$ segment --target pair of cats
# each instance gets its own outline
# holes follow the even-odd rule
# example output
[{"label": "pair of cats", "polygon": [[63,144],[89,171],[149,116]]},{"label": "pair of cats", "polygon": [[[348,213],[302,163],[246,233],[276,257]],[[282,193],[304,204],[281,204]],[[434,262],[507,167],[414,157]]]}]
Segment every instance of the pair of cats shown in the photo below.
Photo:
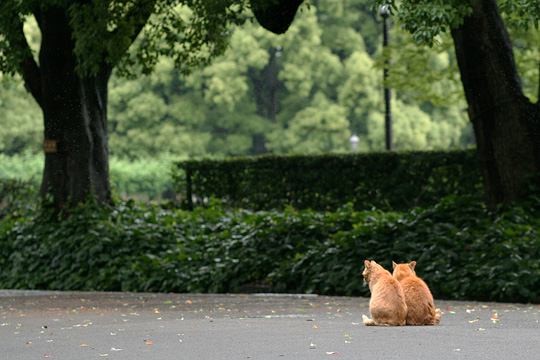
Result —
[{"label": "pair of cats", "polygon": [[397,264],[393,261],[393,274],[374,261],[364,260],[365,267],[362,274],[370,289],[371,294],[370,305],[371,320],[363,314],[363,323],[368,326],[384,325],[389,326],[418,325],[434,325],[439,323],[441,315],[440,310],[435,308],[433,297],[427,285],[421,278],[417,277],[414,270],[416,265],[415,261],[404,264]]}]

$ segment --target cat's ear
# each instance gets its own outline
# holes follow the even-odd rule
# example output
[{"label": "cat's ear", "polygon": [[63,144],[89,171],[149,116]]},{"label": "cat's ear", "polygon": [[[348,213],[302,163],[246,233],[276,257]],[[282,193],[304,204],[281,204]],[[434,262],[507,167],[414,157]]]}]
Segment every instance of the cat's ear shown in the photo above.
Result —
[{"label": "cat's ear", "polygon": [[364,264],[366,268],[369,268],[371,266],[371,262],[368,260],[364,260]]},{"label": "cat's ear", "polygon": [[416,265],[416,261],[412,261],[408,264],[412,271],[413,270],[414,270]]},{"label": "cat's ear", "polygon": [[392,266],[394,270],[398,264],[393,261],[392,260]]}]

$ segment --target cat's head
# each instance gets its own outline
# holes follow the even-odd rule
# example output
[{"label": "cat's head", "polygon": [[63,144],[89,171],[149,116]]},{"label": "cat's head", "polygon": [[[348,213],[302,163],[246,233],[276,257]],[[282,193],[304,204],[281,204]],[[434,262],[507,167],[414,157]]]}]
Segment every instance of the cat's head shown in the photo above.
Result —
[{"label": "cat's head", "polygon": [[384,270],[384,268],[373,260],[365,260],[364,263],[364,269],[362,273],[362,275],[364,279],[364,283],[369,283],[373,274],[381,270]]},{"label": "cat's head", "polygon": [[415,276],[416,274],[414,270],[416,265],[416,261],[410,261],[412,262],[399,264],[392,262],[393,266],[393,277],[399,281],[400,280],[406,277],[411,276]]}]

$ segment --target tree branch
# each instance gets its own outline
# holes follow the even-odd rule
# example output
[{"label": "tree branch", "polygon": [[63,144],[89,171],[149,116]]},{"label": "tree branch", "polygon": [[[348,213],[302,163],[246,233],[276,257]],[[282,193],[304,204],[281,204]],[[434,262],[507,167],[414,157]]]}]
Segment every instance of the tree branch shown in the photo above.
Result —
[{"label": "tree branch", "polygon": [[18,65],[19,71],[23,78],[26,89],[30,92],[38,104],[41,106],[42,100],[41,73],[40,69],[34,58],[31,50],[23,31],[23,23],[17,18],[16,23],[17,29],[8,38],[10,44],[21,53],[21,56]]},{"label": "tree branch", "polygon": [[[126,53],[131,45],[139,35],[148,21],[154,10],[157,0],[140,0],[129,10],[122,20],[117,28],[111,32],[111,38],[114,38],[117,34],[128,33],[130,42],[122,42],[123,46],[115,50],[115,53],[122,55]],[[115,59],[117,63],[120,59],[121,55]],[[117,64],[111,64],[113,68]]]}]

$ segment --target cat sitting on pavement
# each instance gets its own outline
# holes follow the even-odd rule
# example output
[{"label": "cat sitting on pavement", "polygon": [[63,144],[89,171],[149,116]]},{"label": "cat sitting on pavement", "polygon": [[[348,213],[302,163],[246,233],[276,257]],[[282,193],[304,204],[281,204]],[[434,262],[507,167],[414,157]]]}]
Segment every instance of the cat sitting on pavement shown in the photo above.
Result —
[{"label": "cat sitting on pavement", "polygon": [[380,265],[374,261],[364,260],[365,267],[362,274],[370,289],[371,297],[369,306],[372,320],[363,314],[363,323],[367,326],[401,326],[406,324],[407,308],[403,291],[398,281],[386,270]]},{"label": "cat sitting on pavement", "polygon": [[435,308],[433,297],[426,283],[416,275],[415,271],[416,261],[408,263],[400,264],[393,263],[393,278],[400,282],[404,294],[407,307],[406,325],[437,325],[440,321],[441,315],[440,310]]}]

